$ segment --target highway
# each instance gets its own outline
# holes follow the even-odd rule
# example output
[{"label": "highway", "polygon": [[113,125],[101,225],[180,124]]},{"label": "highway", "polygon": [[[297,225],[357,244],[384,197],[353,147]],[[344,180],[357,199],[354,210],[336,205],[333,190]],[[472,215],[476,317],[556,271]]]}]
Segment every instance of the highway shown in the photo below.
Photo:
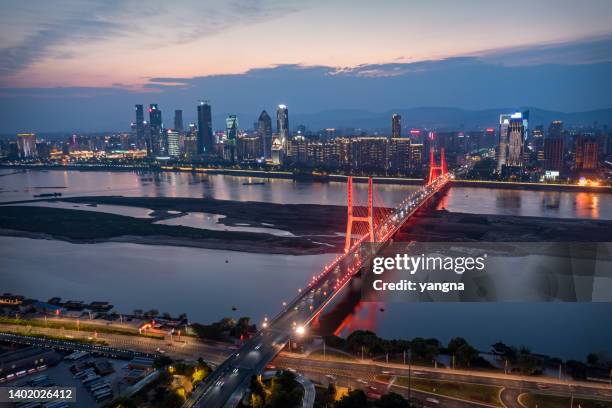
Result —
[{"label": "highway", "polygon": [[[41,346],[70,350],[84,350],[128,359],[135,355],[154,356],[161,354],[156,350],[162,350],[174,359],[194,360],[200,357],[209,362],[218,364],[226,360],[233,350],[229,345],[221,343],[204,343],[195,339],[190,339],[186,342],[175,342],[171,345],[167,340],[125,335],[104,335],[103,340],[109,344],[105,346],[84,344],[68,340],[51,340],[0,333],[0,339]],[[282,352],[272,362],[276,368],[292,368],[312,380],[325,384],[332,382],[338,386],[378,390],[383,393],[390,390],[408,396],[407,388],[396,384],[389,386],[383,376],[408,376],[408,366],[369,360],[341,360],[333,358],[310,357],[302,354]],[[411,370],[412,378],[417,378],[487,385],[503,388],[499,396],[507,408],[521,408],[515,400],[520,394],[529,391],[544,391],[566,395],[570,394],[612,399],[612,386],[608,384],[573,381],[564,381],[548,377],[535,377],[515,375],[507,375],[502,373],[427,367],[412,365]],[[441,402],[444,407],[462,407],[483,405],[424,392],[412,389],[411,395],[420,399],[433,398]],[[238,402],[241,395],[240,386],[229,394],[228,402]],[[76,338],[87,338],[88,332],[66,332],[66,335]],[[252,354],[245,362],[255,363],[252,369],[257,371],[257,354]],[[241,381],[237,373],[224,376],[236,381]],[[249,377],[243,377],[242,381],[247,380],[244,386],[248,385]],[[243,367],[238,371],[247,370],[249,367]],[[45,328],[36,328],[38,333]],[[7,328],[7,324],[0,327]]]}]

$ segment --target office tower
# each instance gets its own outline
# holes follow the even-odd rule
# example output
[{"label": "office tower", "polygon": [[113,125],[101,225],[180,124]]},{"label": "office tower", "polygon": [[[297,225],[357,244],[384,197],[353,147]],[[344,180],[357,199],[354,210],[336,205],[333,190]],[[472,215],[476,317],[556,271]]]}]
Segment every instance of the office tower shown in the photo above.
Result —
[{"label": "office tower", "polygon": [[391,129],[392,129],[391,133],[391,137],[394,138],[400,138],[401,136],[401,115],[397,114],[398,113],[393,113],[392,118],[392,122]]},{"label": "office tower", "polygon": [[179,132],[175,130],[170,129],[166,130],[167,152],[170,157],[180,157],[179,136]]},{"label": "office tower", "polygon": [[286,105],[280,104],[282,105],[278,105],[277,112],[277,131],[283,150],[287,151],[287,143],[289,136],[289,128],[288,109]]},{"label": "office tower", "polygon": [[423,154],[424,148],[423,144],[417,144],[411,143],[410,148],[410,161],[411,169],[416,170],[421,170],[423,165]]},{"label": "office tower", "polygon": [[36,135],[33,133],[21,133],[17,135],[16,139],[17,145],[17,153],[19,158],[33,158],[37,156],[36,147]]},{"label": "office tower", "polygon": [[564,157],[565,145],[563,135],[563,121],[552,121],[549,126],[547,135],[544,139],[544,170],[551,171],[557,171],[562,172],[564,169]]},{"label": "office tower", "polygon": [[544,170],[551,171],[557,171],[562,172],[564,169],[564,141],[562,137],[549,137],[544,138]]},{"label": "office tower", "polygon": [[164,154],[166,149],[162,132],[163,130],[162,113],[157,104],[150,104],[149,109],[149,140],[147,148],[149,156],[156,156]]},{"label": "office tower", "polygon": [[497,167],[498,172],[501,172],[504,166],[519,168],[523,166],[523,158],[524,146],[528,129],[528,123],[529,111],[517,112],[510,114],[504,114],[500,115],[500,130],[497,157],[498,160]]},{"label": "office tower", "polygon": [[403,138],[395,137],[390,139],[389,138],[388,153],[389,168],[394,171],[405,172],[410,169],[410,154],[411,156],[410,147],[410,138]]},{"label": "office tower", "polygon": [[585,135],[580,135],[576,138],[575,149],[575,170],[596,170],[598,166],[598,144],[596,138]]},{"label": "office tower", "polygon": [[136,106],[135,104],[136,118],[135,126],[136,132],[136,137],[138,142],[142,142],[143,141],[145,137],[144,122],[144,114],[143,105],[141,104],[137,104]]},{"label": "office tower", "polygon": [[265,110],[263,110],[260,115],[258,119],[257,126],[256,130],[258,135],[261,139],[263,143],[263,147],[264,155],[265,159],[270,160],[272,157],[272,129],[271,118]]},{"label": "office tower", "polygon": [[175,110],[174,115],[174,130],[179,132],[184,130],[183,129],[183,114],[182,110]]},{"label": "office tower", "polygon": [[197,108],[198,128],[197,138],[198,154],[213,154],[213,136],[212,125],[211,106],[205,101],[200,101]]},{"label": "office tower", "polygon": [[229,158],[232,162],[237,159],[236,150],[236,145],[238,134],[238,120],[236,115],[229,115],[226,119],[226,144],[229,149]]}]

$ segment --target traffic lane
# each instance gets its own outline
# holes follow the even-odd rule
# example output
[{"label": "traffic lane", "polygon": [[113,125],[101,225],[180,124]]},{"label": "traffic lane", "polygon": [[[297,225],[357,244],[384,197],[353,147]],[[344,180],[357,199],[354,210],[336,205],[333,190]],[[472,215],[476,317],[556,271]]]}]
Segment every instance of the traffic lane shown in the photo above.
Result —
[{"label": "traffic lane", "polygon": [[518,401],[519,396],[523,393],[519,389],[511,388],[503,388],[500,394],[500,399],[503,405],[507,408],[524,408]]},{"label": "traffic lane", "polygon": [[[413,366],[410,372],[415,377],[442,380],[467,382],[485,385],[504,386],[510,388],[519,388],[531,390],[544,390],[568,393],[572,392],[587,395],[604,395],[608,392],[612,392],[612,387],[604,384],[582,384],[576,385],[568,383],[558,383],[555,379],[547,378],[534,378],[524,379],[504,378],[503,374],[480,372],[469,373],[455,372],[445,369],[436,369],[425,367]],[[389,365],[383,365],[379,363],[354,361],[355,362],[331,361],[325,361],[318,359],[297,358],[295,354],[283,353],[273,363],[292,365],[314,366],[355,371],[372,374],[386,374],[391,373],[403,376],[408,376],[409,370],[407,366]]]}]

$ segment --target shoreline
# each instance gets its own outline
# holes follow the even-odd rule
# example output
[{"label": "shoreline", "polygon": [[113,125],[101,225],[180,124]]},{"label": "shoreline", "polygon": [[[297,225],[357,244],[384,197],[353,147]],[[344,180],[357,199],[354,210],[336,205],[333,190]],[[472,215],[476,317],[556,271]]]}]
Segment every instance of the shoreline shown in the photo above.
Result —
[{"label": "shoreline", "polygon": [[[14,165],[0,164],[0,168],[29,170],[58,171],[92,171],[121,172],[181,172],[198,173],[214,175],[224,175],[236,177],[255,177],[269,179],[279,179],[292,180],[296,182],[315,182],[319,183],[336,182],[345,182],[348,176],[340,174],[301,174],[288,171],[202,168],[192,168],[173,166],[163,166],[159,167],[139,166],[124,167],[116,166],[98,166],[86,167],[78,165]],[[451,181],[451,186],[464,187],[543,191],[580,192],[586,192],[612,194],[612,186],[587,186],[564,184],[496,181],[488,180],[471,180],[460,179]],[[374,182],[378,184],[393,185],[423,185],[424,179],[416,178],[385,176],[372,176]],[[369,177],[356,175],[352,177],[355,183],[366,183]],[[16,170],[13,174],[20,173]]]}]

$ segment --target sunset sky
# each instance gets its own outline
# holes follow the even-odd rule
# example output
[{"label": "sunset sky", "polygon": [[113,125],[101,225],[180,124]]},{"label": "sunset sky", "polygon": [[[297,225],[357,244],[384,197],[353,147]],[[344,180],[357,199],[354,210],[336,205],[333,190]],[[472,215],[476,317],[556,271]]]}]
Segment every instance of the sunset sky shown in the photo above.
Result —
[{"label": "sunset sky", "polygon": [[[504,1],[479,0],[397,1],[353,1],[201,0],[186,1],[74,0],[42,1],[2,0],[0,18],[0,106],[12,112],[10,129],[23,128],[24,107],[36,99],[62,96],[67,104],[81,104],[75,98],[94,98],[118,92],[160,94],[159,101],[200,78],[228,79],[227,74],[237,75],[287,65],[301,68],[326,67],[325,76],[348,72],[365,77],[404,75],[425,69],[419,62],[442,61],[456,57],[471,57],[495,67],[520,67],[551,64],[562,65],[598,64],[612,62],[612,2],[608,0],[526,0]],[[583,106],[559,105],[557,95],[550,95],[548,108],[569,109],[592,109],[612,106],[597,98]],[[256,109],[233,105],[215,94],[217,106],[229,109]],[[194,89],[193,99],[185,100],[185,106],[191,106],[198,95],[209,98],[207,88]],[[476,108],[492,104],[505,105],[504,101],[482,101],[464,106]],[[449,104],[442,92],[429,90],[441,99],[432,99],[431,104]],[[582,79],[593,80],[593,73],[580,73]],[[541,103],[527,99],[510,103]],[[406,101],[405,107],[418,105],[417,101]],[[46,125],[44,115],[36,128]],[[129,97],[122,100],[126,106],[133,102]],[[67,122],[65,127],[78,126]]]},{"label": "sunset sky", "polygon": [[4,0],[0,20],[2,85],[6,87],[101,86],[139,86],[152,77],[188,77],[243,72],[251,68],[288,64],[319,65],[338,67],[351,67],[361,64],[408,62],[462,55],[474,55],[490,50],[570,41],[609,33],[612,2],[607,0],[595,1],[499,1],[481,0],[455,1],[293,1],[289,0],[179,1],[28,1]]}]

